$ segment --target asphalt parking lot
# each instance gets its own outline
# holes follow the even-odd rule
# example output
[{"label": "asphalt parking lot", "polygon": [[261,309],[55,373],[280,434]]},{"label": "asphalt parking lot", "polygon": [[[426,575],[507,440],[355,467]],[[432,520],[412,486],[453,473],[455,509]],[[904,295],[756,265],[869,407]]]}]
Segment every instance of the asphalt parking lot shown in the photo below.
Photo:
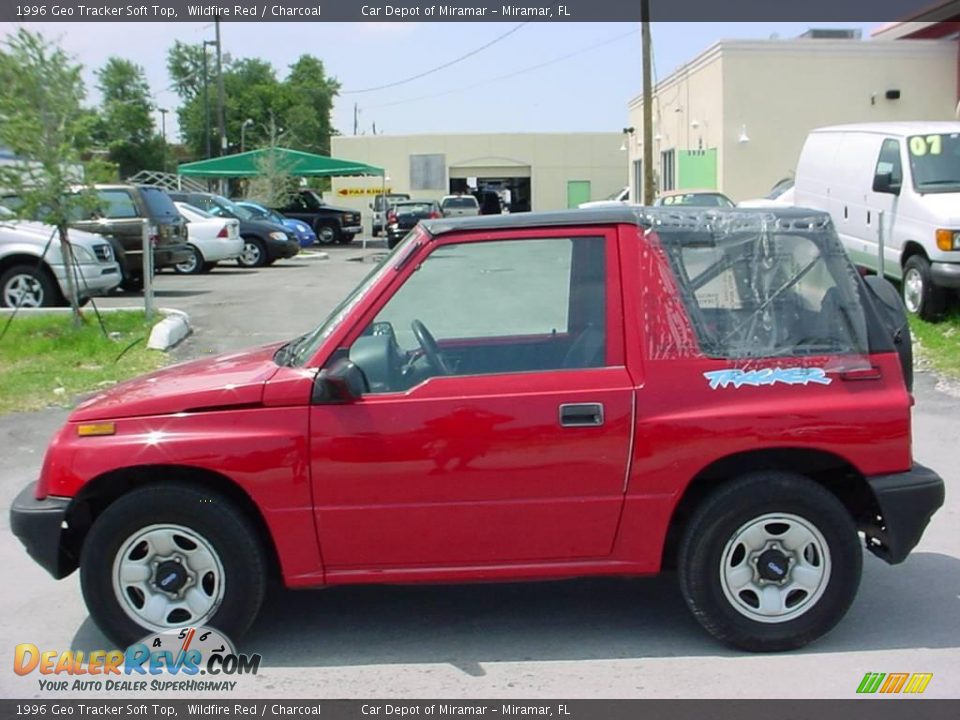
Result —
[{"label": "asphalt parking lot", "polygon": [[[240,677],[234,697],[448,697],[681,698],[730,697],[851,698],[865,672],[933,672],[926,697],[960,697],[960,501],[956,490],[960,468],[954,457],[960,398],[938,389],[935,377],[921,372],[917,378],[914,436],[914,457],[942,473],[947,483],[947,504],[935,517],[920,545],[903,565],[891,567],[867,554],[859,595],[849,614],[832,633],[805,650],[775,655],[746,655],[718,646],[687,613],[673,577],[633,580],[593,580],[556,583],[427,587],[366,587],[296,592],[274,589],[250,634],[240,643],[241,651],[263,655],[259,674]],[[226,266],[206,276],[158,276],[157,303],[189,312],[195,333],[173,352],[179,360],[290,338],[314,326],[373,267],[358,245],[329,248],[329,260],[292,259],[258,271]],[[29,558],[9,531],[7,513],[0,514],[0,560],[6,577],[0,597],[0,697],[98,697],[107,693],[41,693],[36,674],[23,678],[12,673],[14,645],[31,642],[42,649],[91,651],[111,647],[86,614],[76,574],[56,583]],[[0,468],[0,502],[6,508],[23,485],[37,477],[48,438],[68,414],[64,409],[0,417],[4,462]],[[117,296],[101,301],[104,306],[134,305],[138,298]],[[111,697],[145,697],[155,693],[116,692]]]}]

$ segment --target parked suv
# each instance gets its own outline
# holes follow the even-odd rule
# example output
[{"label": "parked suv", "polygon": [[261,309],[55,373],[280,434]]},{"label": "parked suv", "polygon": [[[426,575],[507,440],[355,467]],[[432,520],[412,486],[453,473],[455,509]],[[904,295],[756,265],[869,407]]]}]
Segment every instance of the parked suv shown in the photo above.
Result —
[{"label": "parked suv", "polygon": [[360,212],[347,208],[334,207],[325,203],[320,195],[309,189],[301,189],[293,195],[285,206],[270,208],[287,217],[304,221],[313,228],[321,244],[339,243],[344,244],[351,242],[354,237],[362,231]]},{"label": "parked suv", "polygon": [[373,211],[372,230],[372,235],[376,237],[384,231],[384,227],[386,214],[392,205],[400,201],[410,200],[410,195],[405,193],[388,193],[377,195],[368,207]]},{"label": "parked suv", "polygon": [[195,192],[171,192],[170,195],[175,201],[189,204],[215,216],[237,219],[240,223],[239,231],[244,243],[243,251],[236,261],[242,267],[260,267],[273,264],[279,259],[289,258],[299,254],[300,244],[293,232],[282,226],[256,217],[253,212],[222,196],[211,193]]},{"label": "parked suv", "polygon": [[[19,307],[29,308],[68,305],[67,268],[62,257],[60,239],[55,227],[39,223],[18,221],[7,208],[0,206],[0,307],[14,308]],[[79,301],[83,303],[91,296],[102,294],[116,287],[121,281],[120,269],[114,258],[112,248],[104,237],[72,229],[67,233],[75,259],[74,273]]]},{"label": "parked suv", "polygon": [[274,573],[289,587],[374,583],[433,583],[652,574],[676,567],[684,599],[699,622],[719,640],[750,651],[799,648],[832,628],[850,607],[860,583],[863,533],[867,549],[891,564],[904,561],[945,496],[941,477],[911,459],[910,333],[895,291],[881,278],[862,279],[849,264],[827,215],[805,210],[748,211],[622,208],[423,221],[318,327],[289,342],[182,364],[110,389],[78,406],[49,446],[40,476],[13,501],[10,527],[40,564],[59,579],[77,568],[91,617],[121,647],[156,630],[209,624],[235,637],[253,622]]},{"label": "parked suv", "polygon": [[[148,221],[154,256],[154,268],[158,270],[172,267],[189,259],[191,255],[186,236],[185,223],[165,191],[156,186],[121,184],[98,184],[91,188],[96,197],[96,203],[87,208],[79,208],[71,227],[104,236],[109,240],[122,272],[121,286],[128,290],[140,290],[143,285],[143,221]],[[19,201],[16,197],[8,196],[3,199],[4,204],[14,208]]]}]

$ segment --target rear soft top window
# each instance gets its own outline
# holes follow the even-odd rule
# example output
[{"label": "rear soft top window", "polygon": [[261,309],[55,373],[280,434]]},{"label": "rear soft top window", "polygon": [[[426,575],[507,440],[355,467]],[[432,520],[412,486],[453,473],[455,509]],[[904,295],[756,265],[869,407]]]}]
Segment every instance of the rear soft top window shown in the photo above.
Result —
[{"label": "rear soft top window", "polygon": [[825,215],[780,217],[769,213],[732,213],[697,215],[688,223],[677,217],[652,218],[651,230],[660,238],[702,353],[715,358],[758,358],[848,354],[862,354],[868,352],[868,339],[859,278],[839,243],[829,219]]},{"label": "rear soft top window", "polygon": [[168,194],[163,190],[159,188],[149,187],[141,187],[140,190],[145,203],[149,210],[151,216],[155,219],[166,219],[175,220],[180,218],[180,215]]}]

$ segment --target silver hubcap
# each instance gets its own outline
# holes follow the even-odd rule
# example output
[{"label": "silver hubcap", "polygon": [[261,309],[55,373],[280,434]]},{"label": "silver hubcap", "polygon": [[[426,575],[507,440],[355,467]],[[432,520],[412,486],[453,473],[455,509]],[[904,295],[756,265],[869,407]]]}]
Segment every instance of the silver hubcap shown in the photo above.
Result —
[{"label": "silver hubcap", "polygon": [[332,227],[325,226],[321,227],[318,235],[320,242],[327,244],[333,242],[335,233]]},{"label": "silver hubcap", "polygon": [[259,262],[261,255],[261,251],[258,244],[251,242],[246,242],[241,257],[243,264],[248,265],[255,265]]},{"label": "silver hubcap", "polygon": [[189,260],[180,263],[175,266],[178,271],[185,273],[191,273],[195,271],[199,263],[198,262],[196,251],[193,251],[190,256]]},{"label": "silver hubcap", "polygon": [[122,544],[113,564],[113,589],[118,602],[130,618],[142,626],[158,630],[190,625],[204,625],[213,617],[224,596],[224,572],[221,561],[210,543],[201,534],[180,525],[164,524],[145,527],[132,535]]},{"label": "silver hubcap", "polygon": [[916,268],[910,268],[905,273],[903,279],[903,296],[905,305],[909,312],[916,313],[920,310],[923,294],[923,279],[921,274]]},{"label": "silver hubcap", "polygon": [[3,290],[4,304],[9,307],[18,307],[33,308],[42,306],[44,295],[42,286],[36,278],[27,274],[19,274],[10,278]]},{"label": "silver hubcap", "polygon": [[783,623],[799,617],[815,606],[828,585],[831,569],[829,550],[826,540],[816,527],[801,517],[789,514],[771,513],[751,520],[739,528],[725,547],[721,557],[720,580],[724,594],[732,606],[743,616],[764,623]]}]

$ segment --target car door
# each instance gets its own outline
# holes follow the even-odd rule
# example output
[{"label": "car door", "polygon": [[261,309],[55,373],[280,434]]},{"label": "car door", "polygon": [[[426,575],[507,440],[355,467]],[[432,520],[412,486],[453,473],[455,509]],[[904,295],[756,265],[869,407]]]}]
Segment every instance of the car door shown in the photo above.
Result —
[{"label": "car door", "polygon": [[[327,571],[340,569],[563,561],[610,555],[623,500],[633,409],[633,387],[623,363],[623,334],[618,265],[613,232],[595,230],[524,237],[514,234],[453,238],[429,243],[430,255],[406,271],[402,285],[370,310],[343,353],[365,373],[370,390],[348,404],[314,404],[311,413],[311,461],[317,528]],[[431,367],[430,346],[446,370]]]},{"label": "car door", "polygon": [[[898,222],[899,194],[904,179],[901,140],[897,138],[884,138],[877,157],[870,187],[867,192],[867,218],[865,240],[870,263],[865,266],[879,269],[880,238],[882,233],[885,274],[900,277],[900,244],[897,240],[900,236],[897,226]],[[877,191],[874,187],[877,178],[889,175],[891,183],[897,188],[897,194],[887,191]]]}]

